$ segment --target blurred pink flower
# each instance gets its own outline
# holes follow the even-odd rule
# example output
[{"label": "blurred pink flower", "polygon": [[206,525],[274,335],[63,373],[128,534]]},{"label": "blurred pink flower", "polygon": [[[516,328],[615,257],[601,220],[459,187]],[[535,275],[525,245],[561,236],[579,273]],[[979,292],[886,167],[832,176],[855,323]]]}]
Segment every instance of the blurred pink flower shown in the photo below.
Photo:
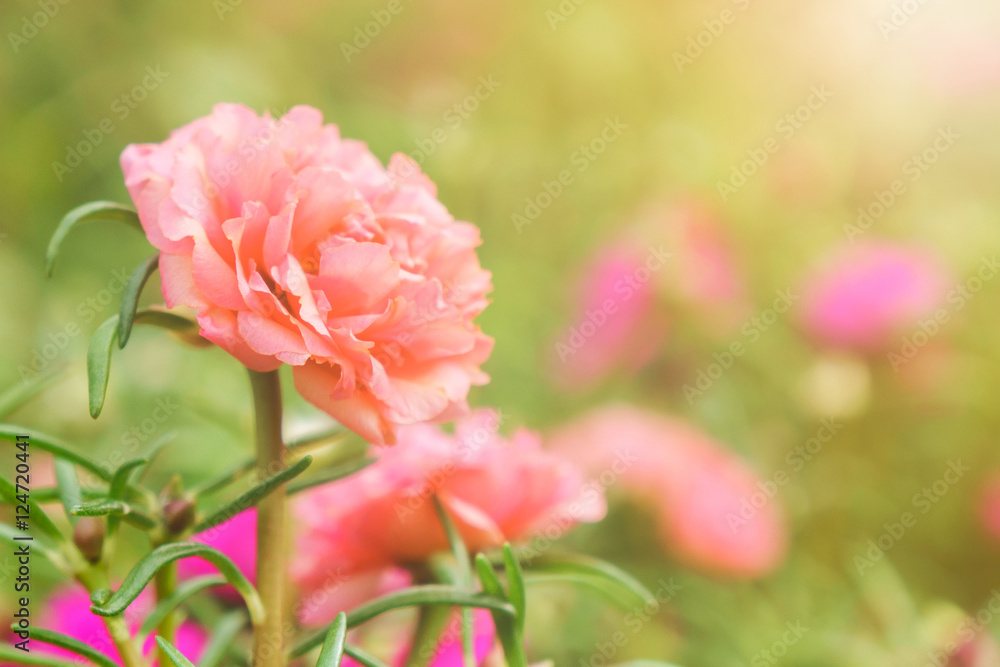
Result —
[{"label": "blurred pink flower", "polygon": [[[349,478],[305,492],[293,505],[298,528],[290,570],[304,596],[330,585],[330,578],[346,580],[358,574],[421,562],[436,552],[447,550],[448,543],[430,497],[437,495],[454,520],[470,550],[479,550],[530,537],[541,529],[560,532],[577,523],[600,520],[605,510],[602,494],[593,489],[587,490],[582,471],[563,457],[542,450],[539,436],[520,428],[508,442],[497,434],[501,415],[491,410],[480,410],[457,424],[454,436],[432,425],[413,425],[400,430],[400,447],[379,451],[379,461]],[[317,622],[325,620],[320,609],[313,614]]]},{"label": "blurred pink flower", "polygon": [[[432,667],[463,667],[463,651],[461,629],[461,619],[456,613],[454,618],[442,634],[441,638],[428,663]],[[478,609],[473,611],[473,646],[477,665],[481,664],[490,653],[494,646],[495,638],[495,630],[490,613],[485,610]],[[400,651],[394,663],[398,667],[403,667],[411,650],[411,646],[405,646]]]},{"label": "blurred pink flower", "polygon": [[552,375],[558,383],[568,388],[583,388],[597,381],[618,367],[632,373],[644,366],[654,355],[662,342],[666,329],[665,321],[656,311],[655,283],[650,264],[662,265],[664,259],[634,245],[620,244],[598,254],[592,261],[581,284],[577,319],[556,341]]},{"label": "blurred pink flower", "polygon": [[[256,583],[256,508],[251,508],[238,514],[228,521],[191,537],[192,541],[199,542],[214,547],[229,557],[240,570],[252,583]],[[218,574],[217,568],[201,558],[183,558],[178,564],[178,574],[183,579]],[[210,589],[227,601],[238,603],[242,598],[232,586]]]},{"label": "blurred pink flower", "polygon": [[202,335],[227,350],[252,370],[268,371],[290,363],[297,389],[304,397],[373,443],[393,443],[396,425],[455,418],[466,412],[469,387],[489,381],[479,367],[489,356],[493,343],[472,321],[486,306],[492,277],[480,267],[475,249],[481,241],[477,227],[454,219],[437,199],[435,186],[411,159],[397,153],[386,170],[363,143],[341,138],[336,125],[325,125],[318,109],[297,105],[278,121],[237,104],[220,104],[207,116],[176,130],[161,144],[129,145],[120,158],[127,186],[149,240],[160,252],[159,266],[166,305],[196,307]]},{"label": "blurred pink flower", "polygon": [[690,567],[734,577],[756,577],[769,573],[780,565],[786,551],[787,529],[778,501],[772,498],[759,506],[752,505],[750,497],[761,493],[759,477],[740,459],[707,436],[685,423],[626,405],[614,405],[597,409],[561,428],[550,439],[553,450],[575,458],[607,486],[620,483],[623,491],[648,503],[656,513],[659,532],[665,549]]},{"label": "blurred pink flower", "polygon": [[[38,626],[68,635],[102,652],[121,665],[117,651],[101,617],[92,613],[90,609],[91,604],[87,592],[79,587],[67,587],[56,591],[47,599],[37,621]],[[186,621],[178,628],[174,643],[178,650],[191,660],[197,663],[207,643],[207,634],[201,627]],[[153,609],[155,602],[151,592],[144,591],[125,612],[125,620],[130,630],[135,633],[148,613]],[[32,644],[33,649],[37,646],[40,652],[77,660],[78,656],[61,648],[37,642]],[[142,647],[144,655],[150,655],[156,646],[154,636],[150,636]]]},{"label": "blurred pink flower", "polygon": [[920,249],[886,243],[861,243],[839,250],[817,271],[808,279],[802,291],[801,323],[808,335],[821,345],[874,353],[898,343],[897,337],[916,324],[919,319],[931,315],[944,299],[949,283],[949,276],[939,260],[933,253]]},{"label": "blurred pink flower", "polygon": [[991,538],[1000,544],[1000,472],[995,472],[988,478],[983,487],[981,494],[979,510],[982,522]]}]

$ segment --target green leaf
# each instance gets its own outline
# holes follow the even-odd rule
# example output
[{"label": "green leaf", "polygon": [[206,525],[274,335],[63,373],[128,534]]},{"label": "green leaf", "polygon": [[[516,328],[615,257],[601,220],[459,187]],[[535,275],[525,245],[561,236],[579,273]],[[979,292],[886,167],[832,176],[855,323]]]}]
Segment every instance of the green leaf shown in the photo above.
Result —
[{"label": "green leaf", "polygon": [[215,626],[211,632],[212,639],[201,655],[200,667],[217,667],[230,651],[232,647],[232,642],[246,624],[246,617],[242,612],[238,611],[224,615]]},{"label": "green leaf", "polygon": [[75,466],[66,460],[56,459],[54,463],[55,476],[58,484],[57,488],[60,501],[70,522],[75,525],[77,517],[71,513],[72,508],[82,503],[82,494]]},{"label": "green leaf", "polygon": [[346,640],[347,620],[346,616],[344,612],[340,612],[331,625],[326,635],[325,640],[315,667],[339,667],[343,658]]},{"label": "green leaf", "polygon": [[17,435],[28,435],[32,447],[36,447],[50,453],[56,457],[67,460],[91,472],[101,480],[110,481],[112,474],[109,470],[75,450],[55,437],[49,436],[33,430],[10,424],[0,424],[0,440],[6,440],[16,442]]},{"label": "green leaf", "polygon": [[[431,605],[441,605],[483,608],[499,612],[503,615],[512,616],[516,613],[513,607],[504,600],[478,593],[473,593],[458,587],[435,585],[421,585],[391,593],[357,607],[347,615],[347,627],[353,628],[382,614],[397,609],[416,606]],[[302,640],[290,649],[289,656],[293,658],[299,657],[321,644],[324,640],[325,632],[319,631]]]},{"label": "green leaf", "polygon": [[89,407],[91,417],[95,419],[99,417],[104,404],[110,371],[111,352],[117,337],[119,315],[114,315],[101,324],[91,338],[88,349],[87,360]]},{"label": "green leaf", "polygon": [[124,290],[119,315],[117,338],[120,350],[124,348],[130,336],[138,305],[138,300],[147,281],[158,268],[159,252],[153,254],[141,263],[132,274]]},{"label": "green leaf", "polygon": [[146,637],[156,629],[164,619],[193,596],[209,588],[226,585],[226,581],[222,576],[208,575],[188,580],[178,586],[171,595],[157,604],[144,621],[139,632],[142,637]]},{"label": "green leaf", "polygon": [[523,636],[526,614],[526,594],[523,574],[520,565],[513,552],[509,543],[504,543],[503,548],[503,558],[508,581],[510,601],[518,612],[517,622],[519,631]]},{"label": "green leaf", "polygon": [[50,241],[46,254],[46,275],[51,277],[54,267],[54,263],[64,239],[77,224],[94,220],[105,219],[115,220],[129,224],[144,234],[144,232],[137,213],[132,207],[114,202],[104,201],[95,201],[76,207],[64,216],[57,227]]},{"label": "green leaf", "polygon": [[642,604],[656,604],[656,598],[642,583],[618,567],[596,558],[575,554],[547,554],[532,560],[529,571],[592,579],[595,585],[602,584],[609,585],[615,590],[626,594],[634,598],[634,602],[623,602],[626,608],[636,601]]},{"label": "green leaf", "polygon": [[312,460],[311,456],[306,456],[293,465],[266,479],[234,500],[219,508],[195,526],[194,532],[198,533],[228,521],[238,514],[257,504],[282,484],[300,474],[311,464]]},{"label": "green leaf", "polygon": [[413,639],[405,667],[423,667],[429,663],[434,656],[441,637],[451,617],[452,608],[436,605],[421,607]]},{"label": "green leaf", "polygon": [[147,530],[151,530],[157,526],[156,521],[124,501],[105,499],[98,500],[77,505],[70,510],[74,516],[89,516],[93,517],[104,516],[124,519],[137,527]]},{"label": "green leaf", "polygon": [[214,565],[225,578],[242,595],[255,626],[262,622],[265,614],[264,608],[256,590],[231,560],[221,552],[207,545],[191,542],[179,542],[159,546],[139,561],[127,575],[119,588],[104,601],[92,605],[91,610],[96,614],[103,616],[112,616],[120,614],[131,604],[160,569],[169,563],[184,558],[199,556]]},{"label": "green leaf", "polygon": [[195,667],[195,665],[189,660],[172,644],[161,636],[156,636],[155,640],[163,653],[167,656],[176,667]]},{"label": "green leaf", "polygon": [[[508,667],[527,667],[527,659],[525,654],[523,638],[519,629],[517,613],[515,608],[515,614],[511,617],[498,614],[492,614],[497,635],[503,648],[504,654]],[[488,559],[482,554],[478,554],[476,558],[476,565],[479,577],[485,592],[495,598],[508,599]]]},{"label": "green leaf", "polygon": [[29,636],[32,640],[36,640],[59,647],[88,659],[95,664],[101,667],[118,667],[111,658],[88,645],[76,639],[60,633],[32,626],[29,630]]},{"label": "green leaf", "polygon": [[337,466],[332,467],[308,479],[298,481],[288,486],[287,495],[293,495],[311,488],[336,481],[349,476],[369,466],[378,459],[369,458],[358,461],[354,461]]},{"label": "green leaf", "polygon": [[[436,493],[433,498],[435,510],[444,528],[452,554],[456,560],[460,582],[464,586],[471,587],[473,582],[469,553],[460,533]],[[475,667],[473,617],[470,609],[462,609],[461,614],[461,620],[463,655],[463,662],[466,667]]]},{"label": "green leaf", "polygon": [[0,420],[5,418],[49,386],[52,382],[67,366],[63,365],[47,370],[17,384],[0,394]]},{"label": "green leaf", "polygon": [[134,319],[134,323],[149,326],[154,326],[165,329],[178,332],[184,332],[199,331],[199,324],[194,320],[176,313],[160,308],[152,307],[136,312]]},{"label": "green leaf", "polygon": [[[15,486],[6,479],[0,477],[0,497],[12,505],[26,505],[28,509],[27,522],[30,528],[36,528],[45,535],[53,539],[57,544],[62,541],[63,537],[58,529],[47,515],[29,495],[26,503],[22,503],[17,500],[17,491]],[[29,530],[23,535],[31,535],[34,531]]]},{"label": "green leaf", "polygon": [[[0,523],[0,539],[2,539],[15,547],[22,546],[27,542],[15,539],[16,537],[24,537],[26,533],[17,529],[10,525],[4,523]],[[32,553],[36,552],[41,554],[54,562],[58,561],[58,555],[41,542],[37,540],[30,541]]]},{"label": "green leaf", "polygon": [[359,663],[367,667],[388,667],[388,665],[360,648],[348,644],[345,648],[345,653]]},{"label": "green leaf", "polygon": [[7,645],[0,645],[0,663],[6,664],[11,663],[27,665],[36,665],[42,667],[80,667],[79,663],[75,663],[59,659],[49,655],[38,653],[28,653]]}]

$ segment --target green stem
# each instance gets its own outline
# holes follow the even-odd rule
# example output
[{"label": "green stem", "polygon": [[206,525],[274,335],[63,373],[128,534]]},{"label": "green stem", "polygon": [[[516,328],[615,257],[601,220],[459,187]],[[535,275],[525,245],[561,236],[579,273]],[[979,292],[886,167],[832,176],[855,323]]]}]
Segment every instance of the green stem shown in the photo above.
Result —
[{"label": "green stem", "polygon": [[[168,599],[173,594],[177,581],[177,565],[174,561],[169,563],[159,570],[155,579],[156,598],[158,602]],[[175,635],[178,623],[178,613],[174,611],[166,615],[158,627],[156,633],[171,644],[175,644]],[[173,662],[162,648],[158,648],[159,658],[158,665],[167,666]]]},{"label": "green stem", "polygon": [[[110,636],[118,652],[124,667],[146,667],[146,663],[141,654],[122,615],[103,617],[104,622]],[[77,578],[91,594],[96,590],[108,587],[107,575],[95,566],[84,569],[77,572]]]},{"label": "green stem", "polygon": [[[259,503],[257,510],[257,560],[256,585],[265,609],[265,617],[262,623],[254,628],[253,667],[284,667],[283,634],[285,558],[286,542],[286,490],[283,484]],[[250,371],[256,428],[257,471],[261,480],[284,469],[285,446],[282,439],[282,406],[278,371],[262,372]]]}]

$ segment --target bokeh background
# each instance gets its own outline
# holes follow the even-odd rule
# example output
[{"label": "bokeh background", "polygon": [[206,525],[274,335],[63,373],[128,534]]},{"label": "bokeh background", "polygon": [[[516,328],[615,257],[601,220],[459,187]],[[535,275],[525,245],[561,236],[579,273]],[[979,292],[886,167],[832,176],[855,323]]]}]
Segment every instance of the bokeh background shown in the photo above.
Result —
[{"label": "bokeh background", "polygon": [[[199,477],[248,450],[249,392],[244,371],[221,350],[185,348],[156,330],[137,330],[126,352],[116,354],[105,412],[96,422],[87,413],[85,351],[91,332],[117,309],[120,279],[151,251],[144,238],[112,222],[75,232],[49,281],[44,277],[44,249],[59,217],[71,207],[93,199],[127,201],[117,157],[128,143],[156,141],[225,100],[280,114],[297,103],[316,106],[348,136],[364,139],[381,159],[408,152],[433,179],[450,212],[482,229],[481,261],[495,275],[494,301],[479,322],[498,342],[487,367],[493,382],[475,391],[473,403],[501,408],[507,429],[523,424],[549,435],[600,406],[623,402],[692,424],[767,480],[790,473],[767,503],[787,520],[787,554],[760,576],[732,576],[676,560],[655,529],[659,508],[611,485],[609,518],[576,531],[570,541],[635,573],[650,586],[674,576],[682,591],[637,630],[610,663],[644,655],[687,665],[1000,665],[987,643],[1000,626],[988,605],[1000,588],[998,537],[990,533],[989,479],[999,467],[1000,282],[988,274],[1000,245],[1000,133],[1000,6],[986,0],[624,0],[512,0],[501,3],[392,0],[349,3],[216,0],[196,3],[139,3],[109,0],[6,0],[0,8],[0,350],[0,388],[61,368],[47,391],[11,417],[109,456],[172,430],[179,439],[152,474]],[[628,620],[588,595],[544,587],[533,596],[533,657],[552,657],[558,665],[602,664],[600,649]],[[670,254],[642,283],[644,298],[624,305],[630,317],[560,357],[583,321],[610,253],[653,248]],[[857,279],[822,320],[820,275],[849,271],[870,248],[874,254],[910,253],[920,277],[892,268]],[[836,433],[800,470],[786,457],[817,434],[825,418],[838,424]],[[866,567],[857,562],[908,511],[916,522]],[[314,410],[289,395],[297,429],[323,420]],[[793,295],[787,312],[766,314],[782,293]],[[968,471],[936,488],[956,460]],[[927,319],[942,308],[948,317],[929,333]],[[744,348],[730,363],[720,361],[735,342]],[[955,643],[970,645],[949,658],[938,652]],[[931,488],[928,512],[914,497]],[[788,623],[808,629],[789,642]],[[977,612],[984,627],[963,632]],[[952,289],[971,288],[959,307]],[[143,300],[157,302],[156,283]]]}]

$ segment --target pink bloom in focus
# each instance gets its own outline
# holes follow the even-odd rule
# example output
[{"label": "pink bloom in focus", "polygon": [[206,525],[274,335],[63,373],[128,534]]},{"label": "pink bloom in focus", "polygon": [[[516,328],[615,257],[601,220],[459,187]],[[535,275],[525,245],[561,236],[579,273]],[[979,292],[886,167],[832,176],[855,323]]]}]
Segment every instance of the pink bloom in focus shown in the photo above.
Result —
[{"label": "pink bloom in focus", "polygon": [[553,374],[559,383],[567,387],[582,387],[593,383],[618,367],[634,372],[649,362],[661,344],[666,328],[664,320],[656,313],[655,283],[647,266],[648,250],[622,244],[595,257],[582,283],[577,320],[558,340],[555,347],[556,357]]},{"label": "pink bloom in focus", "polygon": [[[214,547],[229,557],[240,570],[252,583],[256,584],[256,508],[251,508],[238,514],[228,521],[191,537],[192,541],[199,542]],[[196,557],[183,559],[178,562],[178,574],[183,579],[218,574],[218,570],[205,560]],[[210,589],[224,599],[236,603],[240,602],[241,597],[232,586]]]},{"label": "pink bloom in focus", "polygon": [[[87,592],[80,587],[60,589],[47,599],[39,618],[38,626],[68,635],[102,652],[121,665],[118,653],[101,617],[92,613],[90,609],[91,604]],[[207,643],[207,634],[202,628],[187,622],[178,627],[174,644],[182,654],[197,663]],[[140,627],[141,623],[153,608],[155,603],[152,593],[144,591],[125,613],[125,620],[133,635]],[[80,657],[64,649],[45,644],[38,644],[40,652],[76,660]],[[150,636],[143,646],[143,655],[150,656],[156,646],[154,636]]]},{"label": "pink bloom in focus", "polygon": [[[524,429],[518,430],[508,442],[497,434],[500,414],[489,410],[480,410],[457,424],[454,435],[432,425],[415,425],[400,429],[400,447],[382,450],[379,461],[349,478],[305,492],[293,505],[298,529],[290,570],[304,596],[328,586],[331,578],[347,579],[360,574],[420,562],[434,553],[448,549],[446,537],[430,498],[436,494],[452,517],[470,550],[479,550],[530,537],[540,530],[561,532],[576,523],[600,520],[605,511],[603,496],[592,490],[586,494],[584,474],[567,460],[542,449],[538,435]],[[303,621],[310,623],[328,621],[337,610],[317,607]]]},{"label": "pink bloom in focus", "polygon": [[933,254],[909,247],[880,243],[866,243],[844,249],[834,255],[827,264],[811,277],[803,289],[801,323],[809,335],[819,343],[827,346],[872,352],[891,346],[897,342],[897,337],[916,324],[918,320],[931,314],[942,303],[949,284],[949,277]]},{"label": "pink bloom in focus", "polygon": [[758,508],[752,516],[746,516],[751,496],[760,492],[759,479],[744,462],[707,436],[685,423],[625,405],[603,407],[560,429],[550,440],[554,450],[576,458],[593,475],[603,478],[612,475],[625,492],[638,496],[652,507],[657,515],[660,536],[666,549],[679,560],[692,567],[735,577],[758,577],[773,571],[782,561],[786,549],[787,531],[783,515],[775,498]]},{"label": "pink bloom in focus", "polygon": [[318,109],[298,105],[278,121],[236,104],[221,104],[209,115],[172,132],[163,144],[129,145],[120,157],[126,183],[150,242],[161,251],[159,265],[166,305],[197,308],[201,333],[257,372],[276,369],[284,363],[292,365],[296,388],[304,397],[373,443],[393,443],[397,425],[452,419],[466,412],[468,389],[489,379],[479,368],[491,352],[493,342],[472,321],[486,306],[492,278],[479,264],[475,249],[481,241],[476,226],[455,220],[437,199],[435,186],[407,156],[396,154],[386,170],[363,143],[341,138],[336,125],[325,125]]}]

